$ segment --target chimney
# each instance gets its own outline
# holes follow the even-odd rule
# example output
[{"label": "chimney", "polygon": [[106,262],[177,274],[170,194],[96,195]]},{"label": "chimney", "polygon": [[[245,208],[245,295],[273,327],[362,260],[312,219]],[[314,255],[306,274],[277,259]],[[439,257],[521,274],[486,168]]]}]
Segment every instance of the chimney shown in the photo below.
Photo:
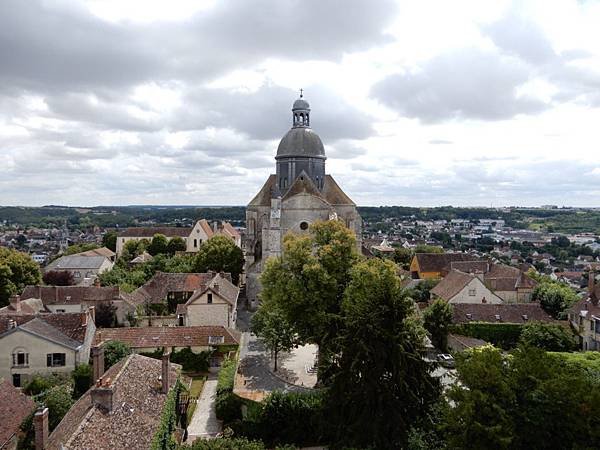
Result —
[{"label": "chimney", "polygon": [[102,379],[100,378],[94,387],[90,390],[92,405],[97,406],[102,409],[109,414],[112,410],[113,402],[113,388],[108,385],[108,383],[104,384]]},{"label": "chimney", "polygon": [[93,374],[93,382],[95,383],[101,378],[104,373],[104,347],[98,346],[91,349],[92,356]]},{"label": "chimney", "polygon": [[168,393],[170,384],[170,351],[166,349],[162,356],[162,372],[161,374],[162,388],[161,392],[164,394]]},{"label": "chimney", "polygon": [[14,312],[21,312],[20,296],[15,294],[10,297],[10,303],[11,307],[16,311]]},{"label": "chimney", "polygon": [[588,293],[591,295],[593,292],[595,285],[595,276],[594,272],[590,269],[588,276]]},{"label": "chimney", "polygon": [[90,318],[91,322],[95,324],[95,306],[90,306],[88,309],[88,314]]},{"label": "chimney", "polygon": [[95,278],[94,281],[94,287],[100,287],[101,285],[100,286],[100,282],[99,278]]},{"label": "chimney", "polygon": [[47,444],[49,432],[49,424],[48,419],[49,415],[49,411],[47,407],[44,407],[37,410],[34,416],[35,450],[44,450]]}]

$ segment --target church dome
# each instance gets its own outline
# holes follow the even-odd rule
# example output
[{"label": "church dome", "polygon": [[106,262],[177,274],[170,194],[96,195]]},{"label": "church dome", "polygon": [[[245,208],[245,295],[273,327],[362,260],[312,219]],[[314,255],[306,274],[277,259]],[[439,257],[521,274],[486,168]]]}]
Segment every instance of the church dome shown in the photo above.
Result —
[{"label": "church dome", "polygon": [[319,136],[311,129],[307,127],[294,127],[287,132],[280,142],[277,152],[276,158],[287,157],[313,157],[325,159],[326,158],[323,144]]},{"label": "church dome", "polygon": [[295,101],[293,105],[292,110],[310,110],[310,106],[308,102],[301,97]]}]

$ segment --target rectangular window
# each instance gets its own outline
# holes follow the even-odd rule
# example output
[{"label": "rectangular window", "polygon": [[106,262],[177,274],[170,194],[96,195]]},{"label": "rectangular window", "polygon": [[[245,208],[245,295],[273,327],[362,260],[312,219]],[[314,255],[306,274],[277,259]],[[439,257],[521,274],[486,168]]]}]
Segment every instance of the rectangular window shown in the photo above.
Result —
[{"label": "rectangular window", "polygon": [[64,309],[57,309],[56,312],[59,313],[64,313],[67,311]]},{"label": "rectangular window", "polygon": [[61,367],[66,365],[66,354],[64,353],[50,353],[52,354],[47,354],[47,367]]},{"label": "rectangular window", "polygon": [[475,296],[476,294],[476,289],[469,289],[468,294],[470,296]]},{"label": "rectangular window", "polygon": [[208,304],[212,304],[213,300],[213,298],[212,293],[208,293],[207,296],[207,302]]},{"label": "rectangular window", "polygon": [[79,271],[75,271],[77,272],[74,272],[74,278],[80,278],[81,276],[80,272]]},{"label": "rectangular window", "polygon": [[198,245],[197,240],[198,239],[194,239],[194,246],[196,249]]},{"label": "rectangular window", "polygon": [[21,387],[21,375],[19,374],[14,374],[12,375],[13,385],[15,387]]}]

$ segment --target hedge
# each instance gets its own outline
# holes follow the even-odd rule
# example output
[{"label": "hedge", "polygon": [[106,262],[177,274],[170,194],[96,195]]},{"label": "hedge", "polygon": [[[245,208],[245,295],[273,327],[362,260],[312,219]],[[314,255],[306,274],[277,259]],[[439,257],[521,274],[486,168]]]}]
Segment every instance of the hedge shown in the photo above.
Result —
[{"label": "hedge", "polygon": [[177,448],[177,444],[173,437],[173,433],[176,428],[177,417],[176,406],[176,399],[183,386],[178,378],[176,383],[169,391],[162,410],[160,422],[157,430],[154,435],[150,448],[152,450],[173,450]]},{"label": "hedge", "polygon": [[241,408],[243,403],[242,399],[233,393],[234,381],[235,381],[236,363],[236,359],[226,359],[223,364],[219,373],[217,384],[215,406],[217,418],[227,424],[242,418],[242,414]]},{"label": "hedge", "polygon": [[516,347],[519,341],[523,326],[522,324],[506,323],[472,322],[452,326],[450,332],[484,340],[502,348],[508,350]]}]

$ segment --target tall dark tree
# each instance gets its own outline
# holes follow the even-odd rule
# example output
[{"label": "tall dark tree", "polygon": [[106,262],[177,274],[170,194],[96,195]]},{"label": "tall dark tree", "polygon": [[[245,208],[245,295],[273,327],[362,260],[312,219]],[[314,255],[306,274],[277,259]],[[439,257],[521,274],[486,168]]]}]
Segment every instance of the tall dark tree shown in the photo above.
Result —
[{"label": "tall dark tree", "polygon": [[147,248],[148,253],[154,256],[159,254],[163,254],[167,253],[168,240],[165,235],[159,234],[155,234]]},{"label": "tall dark tree", "polygon": [[339,353],[331,385],[327,393],[328,416],[332,419],[336,441],[340,445],[364,448],[392,449],[405,447],[411,426],[422,418],[439,396],[439,382],[431,376],[432,367],[421,356],[425,332],[414,310],[413,302],[402,289],[393,262],[371,259],[357,264],[351,271],[350,283],[346,289],[342,309],[345,325],[340,337]]},{"label": "tall dark tree", "polygon": [[112,231],[105,233],[102,238],[102,245],[107,248],[115,252],[116,250],[117,236],[117,232],[113,231]]},{"label": "tall dark tree", "polygon": [[447,350],[448,335],[453,316],[452,311],[452,306],[446,301],[438,299],[425,309],[423,314],[424,326],[431,336],[432,344],[443,352]]},{"label": "tall dark tree", "polygon": [[186,248],[186,243],[181,237],[177,236],[171,238],[168,243],[167,246],[166,253],[170,255],[174,255],[177,252],[185,252],[187,247]]},{"label": "tall dark tree", "polygon": [[95,317],[95,323],[97,327],[108,328],[117,326],[117,319],[116,315],[117,307],[111,302],[101,302],[96,306]]},{"label": "tall dark tree", "polygon": [[196,256],[194,265],[195,271],[203,273],[211,270],[213,271],[230,273],[234,284],[237,284],[243,268],[244,258],[242,250],[229,237],[218,235],[204,242],[203,242]]},{"label": "tall dark tree", "polygon": [[263,302],[251,320],[251,331],[258,336],[268,350],[272,353],[274,362],[274,371],[277,372],[278,368],[278,357],[280,352],[292,350],[297,340],[292,325],[288,322],[283,314],[275,304]]},{"label": "tall dark tree", "polygon": [[45,272],[42,278],[44,283],[51,286],[70,286],[75,284],[73,273],[68,271],[53,270],[51,271]]}]

